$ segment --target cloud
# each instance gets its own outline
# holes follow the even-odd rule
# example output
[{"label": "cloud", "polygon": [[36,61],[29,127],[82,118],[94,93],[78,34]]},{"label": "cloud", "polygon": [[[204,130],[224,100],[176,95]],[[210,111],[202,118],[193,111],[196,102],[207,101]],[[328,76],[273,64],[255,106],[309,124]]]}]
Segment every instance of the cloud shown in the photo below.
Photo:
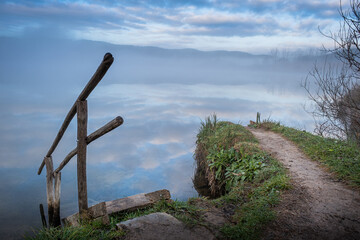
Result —
[{"label": "cloud", "polygon": [[[12,36],[34,35],[72,38],[94,40],[120,44],[129,44],[175,48],[195,48],[205,50],[213,50],[218,49],[255,51],[259,46],[248,46],[247,42],[257,42],[262,46],[261,50],[278,47],[284,44],[283,39],[287,38],[296,43],[299,37],[303,46],[298,44],[294,47],[320,47],[322,43],[317,28],[321,26],[334,30],[339,19],[337,11],[338,5],[336,0],[328,1],[255,1],[249,0],[240,2],[224,1],[131,1],[116,3],[109,1],[59,1],[53,2],[41,1],[33,3],[27,3],[23,1],[4,2],[0,4],[0,11],[1,35]],[[271,37],[270,42],[266,37]]]}]

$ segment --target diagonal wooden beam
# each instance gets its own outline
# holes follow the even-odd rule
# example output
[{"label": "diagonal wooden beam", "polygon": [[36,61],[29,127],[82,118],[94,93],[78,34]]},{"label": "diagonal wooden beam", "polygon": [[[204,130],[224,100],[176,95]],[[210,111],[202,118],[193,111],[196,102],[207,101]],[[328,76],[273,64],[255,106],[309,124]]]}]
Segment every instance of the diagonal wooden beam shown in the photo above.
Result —
[{"label": "diagonal wooden beam", "polygon": [[[93,141],[104,135],[109,132],[121,125],[123,124],[123,118],[119,116],[117,117],[105,125],[94,132],[87,136],[86,141],[87,144],[89,144]],[[58,168],[54,171],[54,175],[55,174],[62,170],[64,167],[71,159],[73,157],[77,154],[77,147],[70,152],[60,164]]]},{"label": "diagonal wooden beam", "polygon": [[[106,73],[107,71],[110,67],[114,60],[114,59],[111,53],[106,53],[104,56],[103,60],[96,71],[83,90],[80,94],[77,99],[77,101],[82,101],[86,100],[89,95],[101,80]],[[76,112],[76,100],[74,104],[72,107],[65,118],[63,123],[60,129],[49,150],[46,155],[46,157],[50,157],[54,151],[60,141]],[[45,164],[45,161],[43,160],[40,166],[38,171],[38,175],[40,175]]]}]

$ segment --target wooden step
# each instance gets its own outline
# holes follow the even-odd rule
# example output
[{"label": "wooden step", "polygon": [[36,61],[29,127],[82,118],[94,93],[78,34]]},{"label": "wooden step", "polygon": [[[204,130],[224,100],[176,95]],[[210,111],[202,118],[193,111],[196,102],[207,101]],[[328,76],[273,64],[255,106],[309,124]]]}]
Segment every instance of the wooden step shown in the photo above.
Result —
[{"label": "wooden step", "polygon": [[[171,196],[169,191],[165,189],[149,193],[142,193],[124,198],[114,200],[106,202],[102,202],[95,205],[89,208],[87,212],[88,218],[92,220],[99,219],[105,224],[109,224],[109,214],[111,214],[126,211],[132,211],[138,209],[144,208],[152,205],[157,202],[161,200],[170,200]],[[63,223],[66,225],[79,226],[79,212],[62,219]]]}]

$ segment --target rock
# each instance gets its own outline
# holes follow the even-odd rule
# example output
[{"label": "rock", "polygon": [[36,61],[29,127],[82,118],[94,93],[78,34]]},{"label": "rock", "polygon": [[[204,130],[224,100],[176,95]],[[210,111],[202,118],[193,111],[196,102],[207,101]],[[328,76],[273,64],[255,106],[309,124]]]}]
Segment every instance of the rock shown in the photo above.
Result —
[{"label": "rock", "polygon": [[210,231],[204,227],[197,227],[191,228],[187,227],[184,223],[178,220],[172,216],[166,213],[153,213],[148,215],[136,218],[117,224],[117,228],[128,231],[125,238],[127,240],[159,240],[163,239],[170,240],[209,240],[216,239],[214,235]]}]

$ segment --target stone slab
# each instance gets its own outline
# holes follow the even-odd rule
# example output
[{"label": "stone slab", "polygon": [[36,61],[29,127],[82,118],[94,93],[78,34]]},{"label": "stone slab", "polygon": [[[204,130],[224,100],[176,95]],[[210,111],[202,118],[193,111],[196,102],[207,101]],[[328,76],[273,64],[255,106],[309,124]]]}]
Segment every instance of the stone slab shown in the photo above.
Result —
[{"label": "stone slab", "polygon": [[128,240],[160,240],[164,239],[169,240],[212,240],[217,238],[213,235],[210,231],[204,227],[199,227],[189,228],[182,222],[170,215],[166,213],[153,213],[148,215],[136,218],[117,224],[118,228],[127,232],[125,239]]}]

